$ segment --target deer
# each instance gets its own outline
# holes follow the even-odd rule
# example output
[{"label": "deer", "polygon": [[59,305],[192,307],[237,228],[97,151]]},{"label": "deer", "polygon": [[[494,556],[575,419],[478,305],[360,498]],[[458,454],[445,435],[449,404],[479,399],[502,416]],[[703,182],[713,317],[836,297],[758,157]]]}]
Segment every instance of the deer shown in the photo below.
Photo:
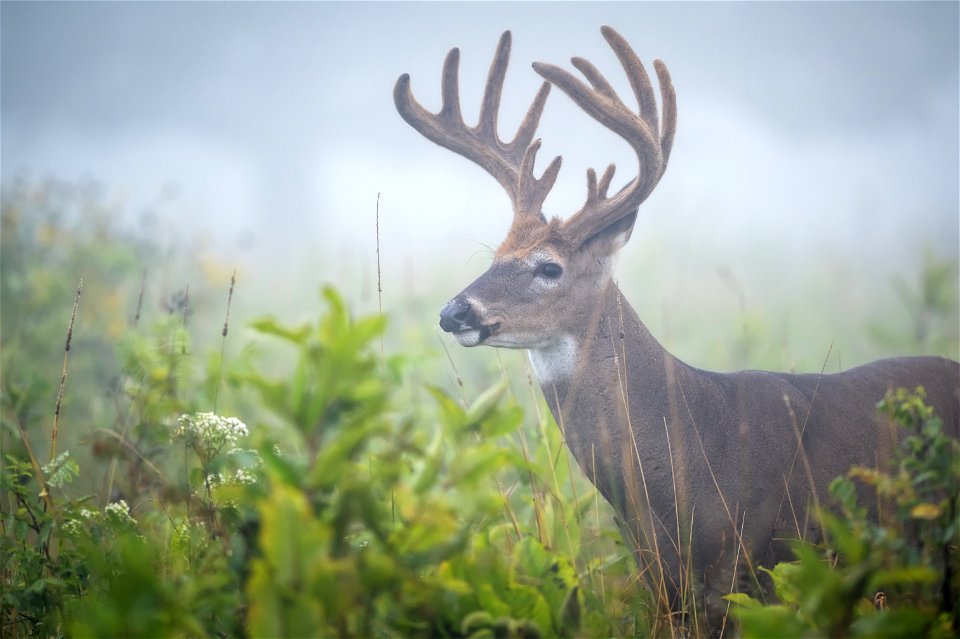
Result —
[{"label": "deer", "polygon": [[[429,140],[474,162],[497,180],[512,202],[513,222],[487,270],[441,308],[439,326],[464,347],[486,346],[526,350],[545,400],[571,454],[613,510],[625,542],[654,593],[670,614],[681,615],[694,601],[714,635],[724,627],[729,604],[723,596],[742,588],[763,589],[757,568],[790,559],[790,540],[821,538],[816,514],[832,480],[856,465],[873,467],[889,457],[901,434],[875,410],[888,389],[921,387],[953,438],[960,432],[960,364],[944,357],[922,356],[890,358],[834,373],[714,372],[693,367],[669,353],[645,326],[622,293],[614,276],[614,259],[630,238],[639,209],[664,175],[677,127],[676,91],[665,63],[653,61],[660,91],[660,109],[649,74],[637,54],[617,31],[605,25],[600,31],[624,70],[638,107],[630,108],[592,62],[576,56],[570,61],[587,82],[558,66],[535,61],[532,69],[544,79],[512,141],[501,141],[496,122],[511,49],[511,32],[501,35],[484,88],[477,125],[466,125],[459,104],[459,48],[452,49],[443,63],[440,112],[427,111],[413,96],[409,73],[399,76],[392,95],[400,117]],[[554,158],[536,178],[534,168],[541,141],[534,137],[552,86],[557,87],[593,119],[625,140],[637,155],[638,173],[619,191],[609,194],[616,167],[611,163],[601,175],[588,169],[586,201],[569,217],[547,219],[542,206],[560,171],[561,156]]]}]

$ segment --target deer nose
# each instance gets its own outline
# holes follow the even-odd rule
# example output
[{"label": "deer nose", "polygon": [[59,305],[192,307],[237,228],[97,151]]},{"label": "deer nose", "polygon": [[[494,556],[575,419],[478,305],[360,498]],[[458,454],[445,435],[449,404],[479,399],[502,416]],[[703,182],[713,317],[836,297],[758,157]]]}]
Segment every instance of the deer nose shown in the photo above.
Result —
[{"label": "deer nose", "polygon": [[476,328],[475,324],[477,319],[474,309],[466,297],[462,296],[457,296],[448,302],[443,308],[440,313],[440,327],[446,332],[454,332]]}]

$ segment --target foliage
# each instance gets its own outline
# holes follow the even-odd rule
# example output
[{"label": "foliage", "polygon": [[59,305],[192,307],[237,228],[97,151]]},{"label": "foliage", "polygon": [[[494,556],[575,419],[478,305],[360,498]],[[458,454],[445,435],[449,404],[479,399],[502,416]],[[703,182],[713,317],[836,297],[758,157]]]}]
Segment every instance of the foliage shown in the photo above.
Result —
[{"label": "foliage", "polygon": [[[174,411],[188,412],[185,390],[175,385],[186,380],[188,372],[178,368],[190,364],[187,322],[193,313],[204,308],[210,295],[203,252],[191,243],[167,235],[159,225],[144,223],[136,232],[117,220],[125,217],[122,204],[95,181],[74,184],[50,178],[39,183],[18,179],[3,183],[0,228],[0,383],[6,410],[0,423],[0,439],[21,457],[27,456],[20,434],[21,428],[35,447],[36,457],[47,460],[50,428],[64,356],[65,337],[73,299],[81,277],[85,283],[72,343],[72,353],[69,380],[60,415],[83,428],[63,428],[59,441],[81,465],[92,461],[89,449],[79,439],[118,420],[117,411],[132,397],[139,407],[129,415],[143,415],[145,422]],[[76,480],[85,491],[98,492],[96,478],[87,472]],[[134,434],[156,445],[166,440],[165,433],[145,431]],[[193,292],[187,295],[183,269],[193,281]],[[115,429],[130,435],[137,425]],[[144,415],[140,410],[153,410],[155,415]]]},{"label": "foliage", "polygon": [[[735,611],[745,636],[829,637],[952,637],[960,630],[960,567],[958,491],[960,484],[960,444],[943,433],[941,421],[924,402],[924,390],[919,387],[913,394],[904,389],[891,390],[878,405],[878,411],[907,431],[888,471],[857,466],[831,484],[830,492],[838,507],[838,514],[821,513],[827,541],[822,548],[801,544],[795,547],[797,562],[782,563],[769,571],[780,603],[766,606],[742,593],[727,597],[739,605]],[[878,518],[857,497],[856,478],[875,492],[880,511]]]},{"label": "foliage", "polygon": [[122,498],[95,508],[90,496],[74,496],[66,489],[82,470],[67,451],[45,466],[31,456],[9,455],[3,474],[3,624],[13,635],[142,636],[191,635],[330,636],[598,636],[614,632],[580,560],[542,542],[534,520],[546,527],[551,510],[515,508],[530,498],[510,493],[497,482],[545,484],[542,467],[510,441],[523,423],[523,411],[505,399],[508,384],[502,381],[467,406],[437,387],[428,389],[436,408],[430,420],[407,414],[391,398],[402,381],[404,361],[379,359],[370,347],[386,326],[382,316],[353,319],[336,291],[324,290],[328,311],[317,323],[290,327],[268,318],[255,322],[257,332],[293,347],[292,369],[270,378],[251,359],[241,359],[225,376],[241,393],[255,392],[264,408],[254,426],[206,411],[176,414],[190,403],[178,398],[192,369],[151,364],[165,345],[132,344],[125,377],[133,416],[123,432],[99,433],[106,455],[127,470],[113,475],[111,492],[138,495],[132,510]]},{"label": "foliage", "polygon": [[[430,425],[403,419],[391,424],[389,398],[391,381],[398,374],[400,363],[392,360],[387,371],[365,347],[383,330],[383,319],[373,317],[351,322],[339,297],[329,289],[324,292],[331,310],[317,326],[290,329],[269,321],[259,322],[256,327],[293,345],[299,354],[292,372],[272,381],[250,372],[250,383],[260,391],[263,400],[296,435],[294,445],[308,454],[296,459],[263,450],[270,489],[258,503],[260,555],[252,561],[247,590],[250,634],[272,636],[313,634],[360,637],[390,635],[490,636],[498,628],[529,636],[582,635],[589,620],[602,633],[608,629],[601,615],[585,611],[577,574],[567,560],[528,537],[497,536],[481,524],[501,516],[506,497],[489,493],[490,478],[501,466],[524,467],[526,462],[512,449],[495,443],[518,428],[523,414],[514,406],[501,406],[502,385],[483,395],[466,409],[438,388],[431,391],[440,407],[437,421]],[[513,561],[504,558],[506,545],[514,545]]]}]

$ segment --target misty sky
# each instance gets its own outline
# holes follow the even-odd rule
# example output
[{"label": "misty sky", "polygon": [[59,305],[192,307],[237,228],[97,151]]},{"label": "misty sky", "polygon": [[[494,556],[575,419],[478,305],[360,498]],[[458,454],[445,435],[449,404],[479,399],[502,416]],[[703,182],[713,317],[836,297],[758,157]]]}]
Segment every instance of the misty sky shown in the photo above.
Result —
[{"label": "misty sky", "polygon": [[[687,229],[721,246],[782,245],[802,255],[821,249],[890,251],[907,236],[926,239],[951,256],[958,251],[958,58],[959,3],[292,3],[2,3],[2,180],[20,176],[98,180],[126,203],[132,219],[171,192],[176,198],[164,208],[179,227],[212,235],[225,251],[313,249],[329,242],[369,250],[377,193],[381,193],[382,225],[391,240],[388,255],[448,253],[459,256],[499,242],[509,223],[509,202],[496,183],[477,167],[423,139],[398,117],[391,99],[396,76],[409,71],[415,96],[431,109],[439,108],[439,73],[447,49],[460,45],[462,101],[468,120],[475,117],[487,67],[502,29],[513,30],[513,54],[504,94],[501,137],[509,140],[541,81],[529,66],[535,59],[568,66],[571,55],[588,56],[632,104],[621,69],[598,31],[603,23],[619,29],[648,64],[657,56],[669,65],[678,94],[679,126],[671,164],[660,186],[642,209],[637,229]],[[637,169],[629,147],[553,91],[541,127],[541,168],[556,154],[564,155],[563,171],[545,207],[548,215],[569,215],[583,203],[585,168],[618,163],[618,189]]]}]

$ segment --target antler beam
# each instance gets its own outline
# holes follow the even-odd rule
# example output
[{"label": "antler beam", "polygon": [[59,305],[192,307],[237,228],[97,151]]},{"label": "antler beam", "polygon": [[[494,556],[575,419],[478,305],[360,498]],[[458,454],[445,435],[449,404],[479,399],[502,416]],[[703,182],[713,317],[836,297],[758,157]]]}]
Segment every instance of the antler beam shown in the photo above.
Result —
[{"label": "antler beam", "polygon": [[539,179],[534,177],[533,168],[540,141],[533,140],[551,85],[545,81],[536,95],[513,140],[506,144],[497,135],[497,121],[502,91],[510,54],[511,34],[507,30],[501,37],[486,81],[478,124],[474,127],[468,127],[463,120],[459,99],[459,48],[454,48],[448,53],[443,66],[441,90],[442,98],[441,110],[436,114],[429,112],[413,98],[408,74],[400,75],[394,89],[394,101],[400,114],[413,128],[432,141],[469,159],[480,166],[496,179],[511,198],[515,217],[540,216],[543,202],[553,186],[560,168],[561,158],[556,156]]},{"label": "antler beam", "polygon": [[624,38],[612,28],[605,26],[600,30],[623,66],[639,105],[639,114],[626,106],[606,79],[589,61],[575,56],[571,61],[589,82],[589,86],[564,69],[545,63],[534,63],[533,68],[547,81],[558,86],[593,118],[625,139],[636,151],[640,169],[634,180],[611,198],[607,194],[616,166],[609,165],[598,182],[596,173],[592,168],[587,171],[587,198],[582,208],[564,223],[565,231],[575,244],[581,243],[598,230],[635,211],[654,189],[665,170],[674,139],[677,121],[675,93],[667,67],[658,59],[654,63],[660,86],[664,120],[661,128],[653,87],[643,64]]}]

